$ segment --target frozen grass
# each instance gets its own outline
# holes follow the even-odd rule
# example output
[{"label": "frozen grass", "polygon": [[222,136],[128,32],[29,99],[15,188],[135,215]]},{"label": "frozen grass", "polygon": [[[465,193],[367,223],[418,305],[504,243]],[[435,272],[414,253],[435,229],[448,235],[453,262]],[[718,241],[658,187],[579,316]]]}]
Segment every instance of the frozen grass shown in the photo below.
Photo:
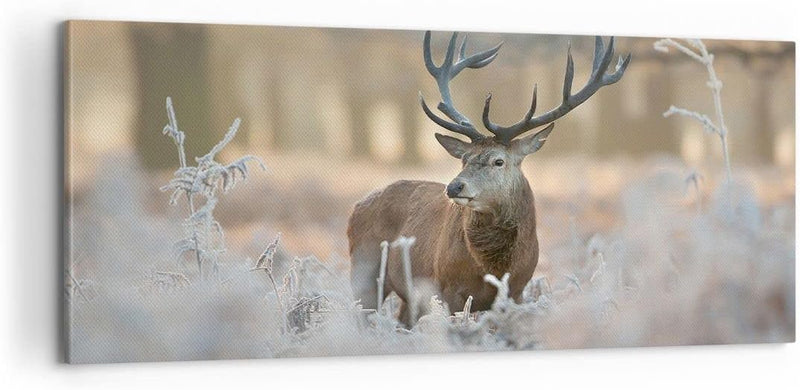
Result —
[{"label": "frozen grass", "polygon": [[[596,180],[583,179],[581,190],[537,198],[541,247],[540,265],[518,303],[508,298],[507,278],[485,277],[499,291],[490,311],[471,313],[470,302],[452,316],[435,295],[415,300],[429,303],[424,316],[409,330],[398,323],[399,299],[395,294],[380,298],[379,310],[362,310],[349,288],[349,261],[340,250],[332,250],[328,258],[293,256],[282,245],[283,240],[269,220],[257,222],[263,228],[230,246],[224,258],[204,258],[224,246],[204,244],[210,231],[223,231],[210,212],[247,160],[240,159],[227,166],[214,161],[215,154],[235,136],[238,120],[210,154],[196,159],[197,166],[187,166],[182,146],[184,140],[168,101],[170,124],[165,131],[178,145],[180,167],[169,187],[175,200],[185,196],[189,205],[188,221],[203,222],[189,227],[187,248],[215,266],[216,279],[188,278],[175,263],[172,247],[175,215],[152,215],[144,207],[153,178],[141,175],[134,158],[121,153],[105,160],[93,187],[75,202],[75,253],[68,279],[71,326],[69,349],[72,362],[101,362],[415,353],[794,341],[795,335],[794,194],[765,201],[759,187],[782,188],[786,176],[773,172],[776,168],[748,173],[745,166],[736,171],[743,178],[731,184],[725,196],[705,193],[698,174],[684,176],[688,168],[673,159],[656,159],[632,169],[629,163],[616,164],[623,181],[608,195],[592,186],[610,186],[606,175]],[[238,207],[246,209],[262,197],[280,199],[279,207],[300,211],[320,201],[312,198],[305,203],[286,187],[257,182]],[[402,251],[405,263],[414,238],[400,238],[393,243],[382,243],[382,262],[390,251]],[[592,161],[576,167],[562,162],[553,165],[563,174],[588,171]],[[424,294],[425,280],[406,280],[414,294]],[[344,221],[349,203],[336,209]],[[262,253],[255,262],[248,259],[255,253]],[[206,201],[195,210],[195,199]],[[340,247],[347,247],[343,233]]]},{"label": "frozen grass", "polygon": [[[386,298],[379,312],[364,312],[353,302],[349,288],[348,260],[337,252],[325,259],[291,256],[276,239],[263,260],[272,259],[273,286],[267,272],[251,270],[265,263],[247,260],[241,248],[273,243],[274,229],[229,242],[229,251],[220,262],[219,280],[188,281],[167,272],[178,271],[170,253],[175,217],[150,215],[140,206],[145,204],[142,191],[152,184],[152,179],[137,175],[134,161],[116,157],[106,165],[110,171],[98,177],[98,188],[76,204],[76,249],[75,280],[80,281],[86,297],[73,300],[72,361],[81,362],[314,356],[666,345],[789,341],[794,339],[794,198],[766,203],[755,196],[756,190],[745,186],[732,201],[743,217],[740,224],[731,224],[714,211],[725,203],[713,195],[704,194],[703,208],[698,212],[693,196],[686,196],[683,165],[658,159],[630,176],[608,207],[615,220],[598,231],[590,218],[602,203],[584,201],[579,193],[556,200],[574,210],[574,219],[554,218],[553,199],[539,198],[542,253],[539,267],[519,302],[511,303],[501,293],[492,311],[470,313],[469,307],[449,317],[436,299],[428,299],[428,313],[410,330],[403,329],[396,319],[399,305],[394,294]],[[264,184],[260,179],[248,185],[260,194]]]}]

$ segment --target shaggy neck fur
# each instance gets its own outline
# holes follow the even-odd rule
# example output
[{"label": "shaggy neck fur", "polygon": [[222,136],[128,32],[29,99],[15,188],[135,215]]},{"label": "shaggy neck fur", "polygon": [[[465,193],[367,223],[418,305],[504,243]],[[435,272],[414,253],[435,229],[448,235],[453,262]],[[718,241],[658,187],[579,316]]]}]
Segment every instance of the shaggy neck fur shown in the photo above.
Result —
[{"label": "shaggy neck fur", "polygon": [[512,190],[506,202],[497,204],[491,212],[477,212],[467,208],[464,215],[464,227],[469,250],[487,272],[497,275],[508,272],[518,243],[518,238],[525,239],[530,232],[535,230],[535,212],[533,195],[527,180],[523,177],[520,184]]}]

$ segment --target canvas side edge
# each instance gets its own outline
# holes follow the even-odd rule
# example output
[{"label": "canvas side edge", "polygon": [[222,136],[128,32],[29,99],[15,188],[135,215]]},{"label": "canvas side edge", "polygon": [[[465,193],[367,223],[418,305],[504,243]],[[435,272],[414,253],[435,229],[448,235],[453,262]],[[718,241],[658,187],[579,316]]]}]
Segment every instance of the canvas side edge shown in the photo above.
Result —
[{"label": "canvas side edge", "polygon": [[71,76],[72,68],[72,37],[74,22],[70,21],[64,21],[59,28],[61,49],[60,66],[60,78],[59,82],[61,90],[59,107],[62,111],[62,124],[57,137],[61,138],[61,165],[60,173],[61,177],[59,214],[61,231],[59,248],[60,256],[60,261],[63,267],[60,280],[61,285],[59,290],[62,314],[61,322],[61,337],[62,359],[67,363],[72,363],[72,306],[70,296],[66,291],[71,282],[67,279],[72,277],[71,269],[73,260],[72,251],[72,186],[71,173],[72,141],[71,137],[72,127],[72,80]]}]

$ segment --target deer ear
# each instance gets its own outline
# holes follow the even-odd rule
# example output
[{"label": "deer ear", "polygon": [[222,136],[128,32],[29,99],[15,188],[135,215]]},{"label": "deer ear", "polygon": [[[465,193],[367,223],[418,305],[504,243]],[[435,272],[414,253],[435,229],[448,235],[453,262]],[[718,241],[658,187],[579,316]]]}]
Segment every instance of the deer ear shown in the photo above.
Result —
[{"label": "deer ear", "polygon": [[456,158],[461,159],[464,154],[470,150],[470,144],[453,137],[447,136],[436,132],[435,136],[437,140],[444,148],[450,155]]},{"label": "deer ear", "polygon": [[519,139],[513,140],[510,145],[513,152],[523,156],[531,154],[537,151],[542,147],[551,131],[554,129],[554,123],[552,123],[544,129],[532,135]]}]

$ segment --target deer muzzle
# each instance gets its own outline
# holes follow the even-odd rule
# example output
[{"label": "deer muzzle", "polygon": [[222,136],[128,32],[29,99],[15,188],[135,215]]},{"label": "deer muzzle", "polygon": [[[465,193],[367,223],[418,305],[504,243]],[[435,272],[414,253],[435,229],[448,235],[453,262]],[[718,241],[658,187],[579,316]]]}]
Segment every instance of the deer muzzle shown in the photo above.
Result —
[{"label": "deer muzzle", "polygon": [[465,185],[464,181],[455,180],[447,185],[446,190],[446,195],[451,199],[460,197],[460,195],[464,189]]}]

